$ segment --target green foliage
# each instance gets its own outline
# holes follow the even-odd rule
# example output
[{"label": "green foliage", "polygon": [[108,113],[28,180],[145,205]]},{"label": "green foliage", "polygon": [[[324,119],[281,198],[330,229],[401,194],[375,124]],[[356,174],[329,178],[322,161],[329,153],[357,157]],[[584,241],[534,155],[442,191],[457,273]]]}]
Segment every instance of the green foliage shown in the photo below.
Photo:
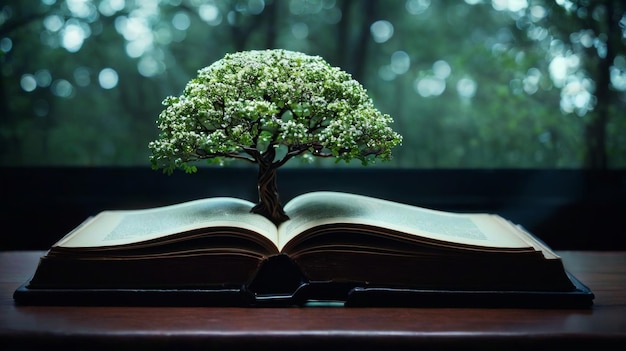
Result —
[{"label": "green foliage", "polygon": [[330,65],[320,57],[284,50],[265,50],[233,53],[198,72],[198,76],[189,82],[180,97],[169,97],[164,100],[165,109],[159,115],[157,123],[161,132],[158,140],[149,143],[153,168],[163,168],[167,173],[178,167],[188,172],[193,171],[187,163],[199,160],[241,159],[253,162],[266,162],[280,167],[292,157],[307,153],[321,157],[334,157],[347,162],[356,158],[366,165],[378,159],[387,160],[391,159],[391,149],[401,143],[401,137],[391,129],[392,118],[375,108],[364,88],[347,73]]}]

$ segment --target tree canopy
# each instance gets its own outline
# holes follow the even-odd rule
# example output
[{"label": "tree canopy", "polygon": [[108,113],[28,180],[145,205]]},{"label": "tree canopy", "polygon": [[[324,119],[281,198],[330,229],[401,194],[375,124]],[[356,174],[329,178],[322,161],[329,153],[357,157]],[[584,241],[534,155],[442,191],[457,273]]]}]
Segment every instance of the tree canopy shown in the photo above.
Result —
[{"label": "tree canopy", "polygon": [[279,167],[293,157],[307,152],[312,156],[331,157],[346,161],[358,158],[365,165],[377,158],[389,161],[392,148],[401,142],[401,137],[391,129],[392,117],[377,110],[364,88],[347,73],[330,65],[321,58],[284,50],[265,50],[233,53],[198,72],[198,76],[189,82],[180,97],[169,97],[164,101],[165,109],[159,116],[158,125],[161,131],[160,139],[148,144],[153,153],[151,160],[156,168],[163,167],[169,173],[175,168],[194,170],[187,162],[207,159],[220,161],[225,158],[241,159],[255,163],[267,162]]}]

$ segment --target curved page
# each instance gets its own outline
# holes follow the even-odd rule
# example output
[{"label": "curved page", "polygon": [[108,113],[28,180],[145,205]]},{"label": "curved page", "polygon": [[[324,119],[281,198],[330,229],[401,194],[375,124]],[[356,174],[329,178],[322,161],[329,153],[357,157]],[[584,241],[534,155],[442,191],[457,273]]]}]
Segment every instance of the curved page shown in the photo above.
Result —
[{"label": "curved page", "polygon": [[192,201],[180,204],[149,209],[133,210],[104,211],[90,219],[60,240],[54,245],[68,248],[85,247],[96,247],[126,245],[165,237],[169,235],[205,228],[218,227],[227,227],[240,228],[257,233],[277,244],[277,230],[273,223],[262,216],[250,213],[253,204],[245,200],[230,198],[212,198]]},{"label": "curved page", "polygon": [[291,218],[279,227],[279,248],[282,249],[291,240],[299,240],[298,234],[318,226],[344,223],[386,228],[390,230],[408,234],[406,237],[410,239],[411,235],[447,242],[457,244],[501,248],[527,248],[531,246],[516,233],[519,229],[500,220],[498,216],[487,214],[459,214],[427,209],[359,195],[333,192],[316,192],[299,196],[290,201],[284,208]]}]

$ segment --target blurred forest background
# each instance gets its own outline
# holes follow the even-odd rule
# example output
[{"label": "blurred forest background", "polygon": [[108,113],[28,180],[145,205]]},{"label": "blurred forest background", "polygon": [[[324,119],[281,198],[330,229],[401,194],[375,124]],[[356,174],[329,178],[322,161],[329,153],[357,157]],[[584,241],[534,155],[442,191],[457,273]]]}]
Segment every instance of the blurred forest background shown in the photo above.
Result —
[{"label": "blurred forest background", "polygon": [[[626,168],[626,2],[619,0],[176,0],[7,0],[0,3],[0,166],[86,166],[149,165],[147,143],[158,135],[155,122],[165,96],[178,95],[197,71],[231,52],[250,49],[281,48],[319,55],[350,73],[367,88],[378,109],[395,117],[394,129],[404,135],[404,145],[394,150],[394,160],[381,166],[413,168]],[[288,166],[300,166],[294,160]]]}]

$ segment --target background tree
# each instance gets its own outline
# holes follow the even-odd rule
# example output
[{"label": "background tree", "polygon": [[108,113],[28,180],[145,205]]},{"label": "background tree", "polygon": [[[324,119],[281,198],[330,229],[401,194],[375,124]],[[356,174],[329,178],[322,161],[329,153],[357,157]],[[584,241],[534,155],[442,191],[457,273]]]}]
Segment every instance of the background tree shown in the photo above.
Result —
[{"label": "background tree", "polygon": [[[149,153],[145,146],[158,132],[152,117],[160,112],[162,96],[178,95],[198,69],[223,57],[226,53],[254,49],[281,48],[322,56],[333,66],[341,67],[362,83],[380,110],[394,116],[396,127],[405,136],[402,147],[384,167],[432,168],[626,168],[626,120],[621,112],[626,108],[626,48],[624,35],[626,3],[619,0],[465,0],[364,0],[163,0],[141,1],[98,0],[7,0],[0,5],[0,164],[7,166],[96,166],[143,165]],[[327,165],[330,161],[316,157],[310,166]],[[306,166],[292,161],[289,166]]]},{"label": "background tree", "polygon": [[[584,137],[586,148],[584,159],[585,165],[590,168],[603,169],[609,167],[609,149],[616,146],[610,139],[622,139],[612,134],[616,125],[624,125],[624,118],[615,109],[620,103],[620,94],[623,105],[626,64],[626,56],[625,34],[623,30],[626,26],[626,3],[618,0],[597,0],[593,1],[569,0],[562,6],[548,2],[546,4],[549,14],[545,23],[554,39],[558,39],[563,44],[563,50],[553,57],[551,64],[556,59],[565,69],[570,71],[571,77],[559,81],[562,95],[561,106],[569,113],[577,115],[584,120]],[[590,104],[580,106],[578,102],[584,96],[591,100]],[[581,61],[571,67],[566,63],[568,58]]]},{"label": "background tree", "polygon": [[159,139],[148,144],[152,152],[151,160],[155,170],[162,167],[167,174],[178,168],[194,173],[197,169],[188,162],[206,159],[212,162],[220,162],[224,159],[238,159],[257,164],[259,168],[258,182],[259,202],[252,210],[279,224],[288,218],[279,201],[276,183],[276,170],[292,158],[306,153],[318,157],[331,157],[348,162],[356,158],[366,165],[377,159],[390,160],[392,148],[401,142],[401,137],[390,128],[392,118],[377,110],[361,85],[345,72],[329,64],[321,58],[283,50],[235,52],[199,71],[198,76],[189,82],[181,96],[167,98],[164,102],[166,109],[159,115],[158,124],[161,131]]}]

